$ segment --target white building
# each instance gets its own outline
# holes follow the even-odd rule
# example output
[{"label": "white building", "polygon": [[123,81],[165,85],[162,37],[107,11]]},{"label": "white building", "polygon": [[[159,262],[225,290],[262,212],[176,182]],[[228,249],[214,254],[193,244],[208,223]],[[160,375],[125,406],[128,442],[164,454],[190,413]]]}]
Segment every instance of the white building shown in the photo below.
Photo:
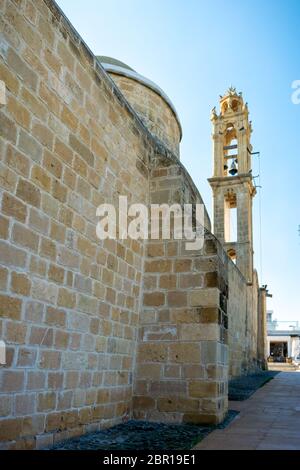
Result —
[{"label": "white building", "polygon": [[285,362],[289,359],[300,361],[300,325],[298,321],[278,321],[272,318],[273,314],[273,311],[267,311],[267,340],[268,360],[276,362]]}]

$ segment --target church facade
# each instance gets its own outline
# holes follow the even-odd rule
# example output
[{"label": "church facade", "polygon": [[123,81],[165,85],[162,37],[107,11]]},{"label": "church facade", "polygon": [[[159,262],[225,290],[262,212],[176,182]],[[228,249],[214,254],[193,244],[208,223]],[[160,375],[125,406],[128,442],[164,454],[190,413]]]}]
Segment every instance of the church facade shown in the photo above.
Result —
[{"label": "church facade", "polygon": [[[163,90],[122,62],[106,57],[95,57],[53,0],[2,0],[0,10],[3,26],[0,41],[0,165],[0,339],[6,345],[5,364],[0,365],[0,447],[14,449],[44,448],[60,440],[121,422],[129,418],[188,423],[220,423],[228,411],[228,379],[266,366],[266,288],[260,287],[253,263],[252,204],[255,192],[251,170],[251,128],[247,106],[241,94],[231,87],[220,99],[220,110],[212,110],[214,173],[210,179],[214,203],[213,229],[208,213],[204,210],[204,243],[202,249],[186,250],[185,242],[174,238],[153,240],[112,239],[100,240],[96,237],[97,207],[102,203],[116,205],[120,195],[126,196],[131,204],[203,204],[199,191],[180,160],[181,125],[174,106]],[[232,225],[234,212],[236,220],[235,235]]]}]

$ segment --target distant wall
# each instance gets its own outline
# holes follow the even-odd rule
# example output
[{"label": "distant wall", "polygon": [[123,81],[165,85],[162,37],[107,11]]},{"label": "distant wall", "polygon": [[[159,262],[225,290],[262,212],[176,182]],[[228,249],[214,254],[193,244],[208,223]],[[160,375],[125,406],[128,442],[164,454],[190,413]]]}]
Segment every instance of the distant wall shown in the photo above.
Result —
[{"label": "distant wall", "polygon": [[258,299],[259,293],[257,277],[255,272],[253,278],[253,284],[249,285],[231,260],[228,259],[228,335],[229,357],[229,376],[238,376],[255,370],[260,364],[258,357],[258,323],[260,320],[260,315],[258,307]]}]

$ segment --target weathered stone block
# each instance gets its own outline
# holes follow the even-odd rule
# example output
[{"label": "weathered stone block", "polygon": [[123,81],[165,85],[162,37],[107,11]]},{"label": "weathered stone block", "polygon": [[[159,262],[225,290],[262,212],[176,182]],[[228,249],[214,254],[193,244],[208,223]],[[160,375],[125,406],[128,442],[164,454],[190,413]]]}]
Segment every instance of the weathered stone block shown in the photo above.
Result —
[{"label": "weathered stone block", "polygon": [[220,329],[218,325],[214,324],[204,324],[181,324],[179,331],[179,336],[181,340],[186,341],[199,341],[204,340],[215,341],[219,341],[220,337]]},{"label": "weathered stone block", "polygon": [[17,187],[17,191],[16,195],[21,199],[29,204],[30,204],[38,208],[39,208],[41,198],[40,191],[38,188],[28,181],[21,179],[20,179]]},{"label": "weathered stone block", "polygon": [[7,163],[9,167],[14,169],[16,172],[20,174],[26,178],[29,176],[30,166],[30,160],[26,156],[19,152],[14,148],[10,145],[9,144],[7,148],[6,159]]},{"label": "weathered stone block", "polygon": [[13,272],[11,276],[11,290],[17,294],[25,296],[29,296],[30,291],[31,287],[31,282],[29,278],[24,274]]},{"label": "weathered stone block", "polygon": [[166,275],[161,275],[159,279],[159,287],[163,289],[173,289],[176,287],[177,281],[177,276],[174,274],[164,274]]},{"label": "weathered stone block", "polygon": [[70,308],[74,308],[76,303],[76,294],[68,289],[64,289],[63,287],[59,289],[57,303],[58,306],[63,307]]},{"label": "weathered stone block", "polygon": [[11,116],[14,120],[17,123],[22,127],[28,130],[29,128],[31,119],[30,114],[26,108],[19,102],[21,101],[16,100],[13,95],[10,95],[8,99],[7,105],[7,109]]},{"label": "weathered stone block", "polygon": [[13,403],[13,398],[12,396],[7,394],[7,395],[2,394],[2,398],[0,402],[0,417],[2,418],[7,416],[11,414],[12,407]]},{"label": "weathered stone block", "polygon": [[138,354],[139,362],[164,362],[167,358],[168,350],[167,345],[159,343],[141,343],[138,348]]},{"label": "weathered stone block", "polygon": [[32,288],[32,294],[33,298],[43,301],[47,300],[50,304],[51,303],[55,304],[57,297],[58,289],[56,285],[52,284],[49,283],[49,282],[38,279],[34,279],[33,281]]},{"label": "weathered stone block", "polygon": [[200,348],[200,343],[185,342],[178,343],[180,342],[169,345],[169,360],[174,363],[194,363],[199,364],[201,359]]},{"label": "weathered stone block", "polygon": [[79,255],[75,252],[68,249],[69,248],[62,247],[59,252],[58,255],[58,263],[64,266],[75,269],[79,267],[80,259]]},{"label": "weathered stone block", "polygon": [[47,324],[54,326],[65,327],[66,325],[66,312],[63,310],[58,309],[51,307],[47,307],[46,316],[45,320]]},{"label": "weathered stone block", "polygon": [[159,379],[161,376],[162,370],[162,366],[158,363],[159,364],[144,363],[140,363],[139,365],[138,363],[137,376],[140,378]]},{"label": "weathered stone block", "polygon": [[180,282],[180,288],[187,289],[197,287],[202,287],[203,281],[203,276],[200,274],[196,274],[190,273],[192,274],[181,274],[179,278]]},{"label": "weathered stone block", "polygon": [[24,344],[25,342],[26,335],[27,331],[27,327],[26,324],[16,323],[15,321],[11,321],[6,323],[6,340],[10,343]]},{"label": "weathered stone block", "polygon": [[16,320],[20,320],[21,316],[21,311],[22,301],[19,299],[11,297],[4,295],[0,295],[0,317],[9,318]]},{"label": "weathered stone block", "polygon": [[63,384],[64,374],[61,372],[53,372],[49,371],[48,374],[47,387],[52,390],[59,390],[63,388]]},{"label": "weathered stone block", "polygon": [[30,415],[34,413],[35,407],[35,394],[23,394],[19,395],[15,395],[15,412],[17,416],[24,415]]},{"label": "weathered stone block", "polygon": [[49,266],[48,275],[49,280],[53,281],[59,284],[63,284],[65,273],[64,269],[53,264],[52,264]]},{"label": "weathered stone block", "polygon": [[88,148],[88,147],[78,140],[76,136],[72,134],[70,134],[69,140],[69,144],[73,150],[77,153],[85,160],[88,165],[93,166],[94,164],[94,157],[92,153]]},{"label": "weathered stone block", "polygon": [[150,386],[150,392],[151,396],[167,397],[176,396],[186,396],[186,384],[184,381],[176,380],[161,380],[159,381],[151,381]]},{"label": "weathered stone block", "polygon": [[57,351],[45,350],[47,351],[41,351],[39,357],[39,367],[43,369],[57,369],[60,367],[61,359],[61,353]]},{"label": "weathered stone block", "polygon": [[24,152],[25,154],[30,156],[31,159],[37,162],[39,162],[42,160],[43,148],[41,144],[30,135],[21,129],[20,133],[19,142],[19,146],[20,150]]},{"label": "weathered stone block", "polygon": [[219,290],[216,288],[208,288],[204,289],[199,289],[193,291],[189,293],[189,297],[190,305],[193,306],[214,307],[218,307],[219,305]]},{"label": "weathered stone block", "polygon": [[160,260],[158,261],[146,261],[145,264],[145,272],[155,272],[159,273],[163,272],[167,272],[171,271],[172,263],[170,260]]},{"label": "weathered stone block", "polygon": [[47,346],[51,347],[53,344],[53,329],[33,326],[31,329],[29,340],[29,344],[34,345],[38,345]]},{"label": "weathered stone block", "polygon": [[15,223],[13,227],[12,236],[14,242],[32,251],[37,252],[38,248],[39,241],[39,237],[36,233],[22,225]]},{"label": "weathered stone block", "polygon": [[34,367],[37,355],[37,351],[34,349],[30,349],[25,347],[21,347],[18,351],[17,366],[20,367]]},{"label": "weathered stone block", "polygon": [[51,187],[51,179],[50,177],[44,169],[37,165],[32,168],[31,173],[31,177],[34,183],[36,184],[42,189],[49,192]]},{"label": "weathered stone block", "polygon": [[24,380],[25,378],[24,371],[3,370],[1,376],[0,388],[1,392],[18,392],[23,390],[24,388]]},{"label": "weathered stone block", "polygon": [[190,412],[197,411],[199,408],[199,400],[184,398],[175,398],[172,397],[168,398],[159,398],[157,401],[157,408],[159,411],[166,412]]},{"label": "weathered stone block", "polygon": [[197,380],[199,381],[192,381],[189,383],[188,390],[190,396],[193,397],[197,398],[212,397],[217,395],[218,391],[218,383],[216,382],[212,382],[201,380]]},{"label": "weathered stone block", "polygon": [[6,139],[14,144],[16,143],[17,133],[16,125],[15,125],[14,121],[10,119],[6,116],[0,111],[0,136]]},{"label": "weathered stone block", "polygon": [[40,255],[44,257],[48,258],[55,261],[56,257],[56,244],[50,239],[49,239],[42,237],[40,245]]},{"label": "weathered stone block", "polygon": [[9,227],[9,219],[5,217],[1,216],[0,217],[0,238],[5,239],[9,238],[8,237]]},{"label": "weathered stone block", "polygon": [[0,289],[2,290],[6,290],[7,286],[8,276],[8,270],[5,268],[0,268]]},{"label": "weathered stone block", "polygon": [[27,388],[27,390],[43,390],[45,386],[46,382],[46,374],[45,372],[35,371],[28,371]]},{"label": "weathered stone block", "polygon": [[149,243],[147,247],[147,253],[149,257],[160,257],[164,256],[164,244],[162,243]]},{"label": "weathered stone block", "polygon": [[165,303],[165,297],[164,293],[160,292],[153,292],[149,293],[144,293],[143,302],[145,306],[157,306],[163,306]]},{"label": "weathered stone block", "polygon": [[167,300],[169,307],[179,307],[186,306],[187,304],[187,293],[183,291],[172,291],[167,293]]},{"label": "weathered stone block", "polygon": [[8,64],[14,71],[27,85],[29,87],[34,91],[36,90],[38,77],[36,73],[16,54],[12,48],[10,48],[8,54]]},{"label": "weathered stone block", "polygon": [[63,168],[62,164],[59,160],[59,159],[54,156],[54,154],[53,154],[46,149],[44,149],[44,153],[43,164],[44,168],[52,174],[57,178],[61,178],[62,176],[62,172]]},{"label": "weathered stone block", "polygon": [[2,203],[2,209],[3,213],[14,218],[23,223],[25,222],[27,214],[27,208],[25,204],[21,201],[10,194],[6,193],[3,194]]},{"label": "weathered stone block", "polygon": [[153,398],[145,396],[134,396],[133,399],[133,408],[136,409],[140,409],[145,410],[154,409],[155,407],[155,401]]},{"label": "weathered stone block", "polygon": [[174,270],[176,272],[186,272],[191,271],[192,261],[191,259],[177,259],[176,261],[175,259]]},{"label": "weathered stone block", "polygon": [[12,419],[8,419],[0,420],[0,441],[12,441],[16,439],[18,439],[21,434],[23,421],[22,418],[16,418]]}]

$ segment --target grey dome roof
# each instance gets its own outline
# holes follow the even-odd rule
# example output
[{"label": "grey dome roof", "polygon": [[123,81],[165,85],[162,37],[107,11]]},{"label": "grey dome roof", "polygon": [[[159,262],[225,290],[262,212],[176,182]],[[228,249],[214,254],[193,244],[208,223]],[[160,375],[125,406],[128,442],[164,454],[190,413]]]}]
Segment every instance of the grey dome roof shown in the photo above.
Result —
[{"label": "grey dome roof", "polygon": [[136,71],[123,62],[114,58],[106,56],[96,56],[97,59],[103,64],[107,64],[121,67],[125,69],[126,69],[130,70],[134,72]]},{"label": "grey dome roof", "polygon": [[154,91],[163,98],[172,110],[178,123],[180,130],[180,139],[182,136],[182,129],[180,121],[175,107],[170,99],[162,89],[158,85],[147,78],[139,74],[133,69],[123,62],[113,58],[106,56],[96,56],[97,60],[101,63],[102,67],[108,72],[114,73],[125,77],[130,78],[146,86]]}]

